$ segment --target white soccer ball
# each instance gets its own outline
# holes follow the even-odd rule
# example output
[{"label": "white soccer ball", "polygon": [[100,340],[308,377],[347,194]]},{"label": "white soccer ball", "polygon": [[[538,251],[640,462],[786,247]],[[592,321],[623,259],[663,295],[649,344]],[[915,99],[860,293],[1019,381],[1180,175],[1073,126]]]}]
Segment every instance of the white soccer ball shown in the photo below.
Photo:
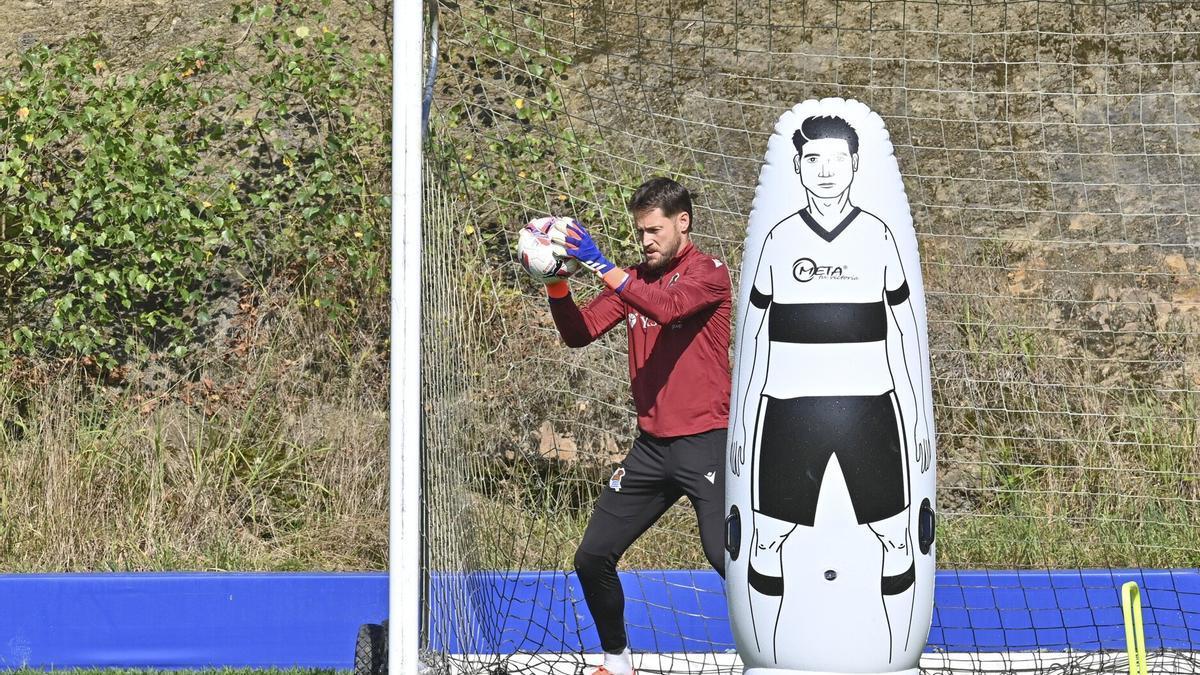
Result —
[{"label": "white soccer ball", "polygon": [[516,252],[518,260],[525,271],[536,280],[542,283],[568,278],[580,268],[578,260],[565,255],[560,246],[554,246],[550,235],[556,221],[561,220],[569,223],[571,219],[551,217],[538,218],[526,224],[520,232]]}]

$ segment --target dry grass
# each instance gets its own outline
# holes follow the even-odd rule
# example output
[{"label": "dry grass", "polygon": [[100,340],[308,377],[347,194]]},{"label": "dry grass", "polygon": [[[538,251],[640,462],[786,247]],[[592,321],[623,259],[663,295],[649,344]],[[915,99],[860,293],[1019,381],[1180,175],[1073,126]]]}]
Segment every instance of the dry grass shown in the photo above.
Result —
[{"label": "dry grass", "polygon": [[147,570],[339,570],[382,569],[386,564],[387,514],[386,396],[382,394],[384,370],[373,348],[356,346],[352,340],[337,341],[338,330],[283,306],[274,321],[264,321],[256,341],[241,358],[216,361],[160,393],[89,386],[71,372],[41,373],[37,379],[0,378],[0,418],[6,421],[0,437],[0,565],[11,571]]}]

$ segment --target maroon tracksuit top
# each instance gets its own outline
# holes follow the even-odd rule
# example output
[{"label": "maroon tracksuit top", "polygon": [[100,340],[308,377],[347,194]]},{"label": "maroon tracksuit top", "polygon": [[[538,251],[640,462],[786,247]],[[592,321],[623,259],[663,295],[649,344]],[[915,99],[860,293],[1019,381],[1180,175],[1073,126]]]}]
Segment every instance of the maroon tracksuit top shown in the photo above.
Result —
[{"label": "maroon tracksuit top", "polygon": [[625,270],[631,276],[619,293],[608,288],[580,309],[569,295],[549,302],[557,329],[569,347],[583,347],[622,322],[627,325],[629,373],[640,430],[662,439],[727,428],[731,389],[729,355],[731,305],[729,272],[723,262],[702,252],[689,242],[661,273],[648,272],[642,264]]}]

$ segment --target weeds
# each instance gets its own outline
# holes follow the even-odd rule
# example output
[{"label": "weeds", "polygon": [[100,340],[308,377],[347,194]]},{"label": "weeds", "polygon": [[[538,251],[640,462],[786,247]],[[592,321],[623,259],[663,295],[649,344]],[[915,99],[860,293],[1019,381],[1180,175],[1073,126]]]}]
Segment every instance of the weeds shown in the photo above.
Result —
[{"label": "weeds", "polygon": [[[386,565],[387,163],[387,59],[352,40],[312,2],[237,3],[233,17],[246,42],[241,52],[194,48],[159,66],[166,78],[107,74],[100,43],[87,39],[57,53],[38,47],[8,79],[0,103],[0,266],[7,297],[0,382],[0,563],[12,571],[111,569],[381,569]],[[547,213],[576,216],[594,230],[614,259],[633,261],[637,251],[624,201],[645,175],[688,170],[703,185],[703,166],[673,167],[620,145],[620,131],[581,122],[570,98],[574,64],[545,20],[488,2],[464,2],[443,15],[444,55],[428,160],[425,302],[426,549],[434,569],[566,568],[614,454],[623,454],[631,432],[622,335],[573,353],[560,346],[538,289],[518,274],[508,238],[520,222]],[[1045,289],[1046,300],[1000,296],[1005,271],[1039,253],[995,237],[965,252],[926,246],[928,289],[985,289],[977,295],[929,293],[940,471],[939,557],[945,565],[979,567],[1192,566],[1196,561],[1198,482],[1195,385],[1177,365],[1190,357],[1195,328],[1137,330],[1152,304],[1119,299],[1120,317],[1100,310],[1090,287]],[[704,568],[691,510],[679,505],[624,558],[629,567]],[[714,230],[712,242],[740,242],[744,205],[731,198]],[[720,151],[728,172],[748,162],[733,145]],[[598,290],[582,278],[574,286],[581,300]],[[138,97],[153,97],[153,110],[137,108]],[[738,184],[734,173],[706,183]]]}]

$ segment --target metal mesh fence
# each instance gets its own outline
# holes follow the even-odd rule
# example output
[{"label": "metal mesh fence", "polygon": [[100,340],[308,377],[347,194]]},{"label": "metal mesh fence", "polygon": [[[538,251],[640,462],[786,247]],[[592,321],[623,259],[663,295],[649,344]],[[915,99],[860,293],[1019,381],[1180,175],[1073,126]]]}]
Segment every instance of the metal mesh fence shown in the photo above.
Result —
[{"label": "metal mesh fence", "polygon": [[[561,346],[538,288],[523,278],[511,255],[519,225],[540,214],[572,215],[587,223],[619,264],[637,261],[625,199],[649,175],[672,175],[697,193],[696,242],[736,270],[758,170],[775,118],[801,99],[830,96],[860,99],[883,116],[897,153],[921,246],[927,300],[939,454],[939,568],[948,572],[986,569],[1085,575],[1085,570],[1194,567],[1200,559],[1200,461],[1196,433],[1200,321],[1200,9],[1191,3],[949,2],[779,2],[775,0],[530,2],[465,0],[440,4],[440,53],[428,149],[425,278],[426,540],[431,581],[430,649],[462,670],[527,667],[574,672],[597,649],[585,606],[569,589],[571,557],[600,486],[633,437],[622,330],[581,351]],[[1125,668],[1117,585],[1069,599],[1046,577],[1064,632],[991,650],[1001,656],[926,657],[930,672],[1115,672]],[[1195,672],[1196,589],[1171,581],[1160,597],[1151,593],[1153,672]],[[697,570],[705,567],[691,512],[680,505],[641,539],[622,561],[626,569]],[[984,616],[938,608],[944,652],[974,652],[966,637],[1032,617],[1030,581],[1009,589],[1029,602]],[[708,649],[643,664],[642,672],[695,672],[726,663],[732,645],[718,636]],[[626,610],[633,629],[655,622],[654,599],[640,599]],[[697,579],[690,591],[704,608],[722,592]],[[505,618],[530,616],[526,633],[514,636]],[[1009,592],[962,581],[962,595]],[[598,290],[589,279],[572,282],[581,300]],[[537,644],[567,645],[567,653],[535,654]],[[551,590],[527,597],[520,584],[540,584]]]}]

